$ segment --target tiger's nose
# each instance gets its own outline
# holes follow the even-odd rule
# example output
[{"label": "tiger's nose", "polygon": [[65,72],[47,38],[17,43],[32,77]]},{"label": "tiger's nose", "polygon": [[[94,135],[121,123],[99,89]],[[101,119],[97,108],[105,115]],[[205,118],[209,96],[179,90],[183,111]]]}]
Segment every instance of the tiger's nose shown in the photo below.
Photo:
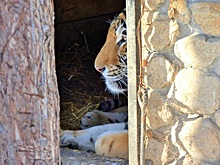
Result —
[{"label": "tiger's nose", "polygon": [[95,68],[98,72],[103,73],[105,71],[105,67],[101,67],[95,66]]}]

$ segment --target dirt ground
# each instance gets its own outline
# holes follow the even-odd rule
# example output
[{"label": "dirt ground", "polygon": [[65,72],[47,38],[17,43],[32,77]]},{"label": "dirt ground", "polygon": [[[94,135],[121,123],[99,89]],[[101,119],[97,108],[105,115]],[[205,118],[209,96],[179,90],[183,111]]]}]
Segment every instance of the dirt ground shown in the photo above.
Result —
[{"label": "dirt ground", "polygon": [[115,158],[106,157],[98,155],[95,154],[82,151],[74,150],[66,148],[60,148],[61,157],[62,165],[128,165],[128,160],[121,159]]}]

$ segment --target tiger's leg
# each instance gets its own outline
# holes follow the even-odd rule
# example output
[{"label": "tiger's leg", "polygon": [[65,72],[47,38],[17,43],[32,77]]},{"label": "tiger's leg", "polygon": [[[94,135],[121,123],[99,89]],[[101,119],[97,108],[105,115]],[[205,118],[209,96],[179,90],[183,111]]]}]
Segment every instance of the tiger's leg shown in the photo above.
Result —
[{"label": "tiger's leg", "polygon": [[60,146],[62,147],[66,146],[72,148],[76,148],[80,150],[89,151],[95,151],[95,149],[94,145],[97,138],[99,136],[107,131],[111,131],[115,130],[119,131],[126,130],[127,128],[127,123],[116,123],[112,124],[108,124],[99,126],[96,126],[83,130],[72,131],[68,130],[61,131],[60,136]]},{"label": "tiger's leg", "polygon": [[122,131],[109,131],[104,133],[99,136],[95,144],[95,150],[97,154],[112,157],[116,157],[121,158],[128,159],[128,131],[126,130]]},{"label": "tiger's leg", "polygon": [[127,122],[128,116],[127,110],[127,106],[123,106],[123,107],[118,108],[114,110],[111,111],[113,112],[103,112],[98,110],[94,110],[90,112],[87,112],[82,118],[80,122],[80,128],[83,129],[89,128],[98,125],[100,125],[114,123],[122,123]]}]

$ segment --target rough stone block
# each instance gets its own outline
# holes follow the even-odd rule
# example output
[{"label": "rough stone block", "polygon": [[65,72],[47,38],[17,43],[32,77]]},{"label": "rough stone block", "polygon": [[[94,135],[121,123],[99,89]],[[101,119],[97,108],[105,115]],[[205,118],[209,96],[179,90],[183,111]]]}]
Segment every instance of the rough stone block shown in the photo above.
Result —
[{"label": "rough stone block", "polygon": [[192,13],[194,17],[195,22],[198,24],[204,33],[212,35],[220,35],[220,3],[204,2],[198,2],[200,3],[196,3],[192,4],[191,9]]},{"label": "rough stone block", "polygon": [[170,42],[173,44],[176,42],[179,36],[179,26],[176,20],[170,20],[169,35]]},{"label": "rough stone block", "polygon": [[218,126],[220,127],[220,109],[216,111],[214,115],[215,120]]},{"label": "rough stone block", "polygon": [[144,35],[145,39],[145,41],[149,50],[154,51],[160,51],[168,47],[169,47],[170,42],[169,35],[169,17],[165,15],[159,14],[161,15],[155,14],[152,19],[152,23],[150,24],[148,29],[147,30],[146,34]]},{"label": "rough stone block", "polygon": [[168,12],[170,17],[172,18],[172,17],[179,21],[179,22],[183,22],[185,24],[189,24],[191,20],[191,16],[190,11],[189,11],[187,2],[184,0],[170,0],[170,3],[169,12]]},{"label": "rough stone block", "polygon": [[160,6],[160,4],[164,3],[166,1],[164,0],[146,0],[145,2],[145,6],[151,11],[155,10],[156,8]]},{"label": "rough stone block", "polygon": [[176,161],[177,160],[179,156],[178,148],[171,143],[170,143],[169,139],[170,141],[170,135],[163,139],[165,142],[164,149],[163,147],[163,152],[161,156],[161,161],[162,159],[163,164],[169,164],[169,165]]},{"label": "rough stone block", "polygon": [[179,72],[176,77],[175,82],[175,88],[171,88],[174,90],[168,92],[171,94],[172,96],[182,104],[183,104],[189,108],[189,113],[210,114],[212,114],[219,108],[220,104],[220,82],[218,78],[213,76],[206,75],[202,70],[189,68],[188,69],[184,69]]},{"label": "rough stone block", "polygon": [[172,110],[169,108],[170,107],[165,104],[162,108],[162,110],[160,111],[158,111],[159,116],[161,117],[164,122],[164,123],[169,124],[172,120],[174,116]]},{"label": "rough stone block", "polygon": [[175,55],[183,61],[185,66],[202,67],[206,67],[212,65],[213,61],[218,57],[220,56],[220,48],[219,50],[220,44],[220,40],[216,38],[208,38],[207,36],[203,35],[192,35],[187,37],[186,37],[176,42],[174,49]]},{"label": "rough stone block", "polygon": [[210,118],[194,118],[190,119],[187,119],[183,122],[183,126],[181,130],[178,135],[179,138],[184,147],[193,158],[208,161],[215,162],[220,159],[220,132],[218,128],[213,123]]},{"label": "rough stone block", "polygon": [[148,121],[147,119],[147,125],[152,129],[156,129],[161,127],[165,125],[165,124],[157,112],[161,110],[164,103],[165,98],[163,97],[159,91],[150,91],[149,94],[148,104],[147,117]]},{"label": "rough stone block", "polygon": [[151,59],[148,64],[147,73],[147,78],[148,86],[152,87],[154,89],[159,89],[171,84],[171,82],[173,79],[174,78],[173,75],[175,71],[174,67],[173,66],[165,57],[161,56],[156,56],[156,57]]},{"label": "rough stone block", "polygon": [[211,165],[216,164],[216,163],[204,161],[200,159],[192,158],[188,153],[188,156],[187,154],[183,160],[181,160],[177,161],[177,164],[180,165]]},{"label": "rough stone block", "polygon": [[208,72],[213,75],[219,76],[220,78],[220,56],[216,58],[211,66],[208,67]]},{"label": "rough stone block", "polygon": [[146,153],[145,156],[146,159],[148,159],[152,160],[153,164],[162,164],[161,158],[160,157],[163,151],[164,146],[164,142],[162,141],[158,141],[157,139],[151,138],[152,139],[147,139],[147,149],[145,153]]}]

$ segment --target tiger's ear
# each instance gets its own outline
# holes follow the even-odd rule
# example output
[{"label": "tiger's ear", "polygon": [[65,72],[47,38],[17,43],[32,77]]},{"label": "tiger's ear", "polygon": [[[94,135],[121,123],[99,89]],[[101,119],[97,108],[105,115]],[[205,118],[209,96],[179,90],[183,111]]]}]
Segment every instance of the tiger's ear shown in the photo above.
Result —
[{"label": "tiger's ear", "polygon": [[[126,18],[126,10],[124,9],[111,23],[110,27],[109,28],[105,44],[103,46],[100,51],[95,60],[95,64],[94,65],[97,71],[101,72],[105,71],[106,67],[109,71],[114,64],[115,66],[120,64],[118,57],[118,54],[126,55],[127,47],[127,46],[125,43],[123,46],[119,45],[116,44],[117,40],[116,31],[119,27],[122,24],[126,26],[125,20]],[[123,35],[125,40],[126,40],[126,34],[121,34]]]},{"label": "tiger's ear", "polygon": [[120,13],[118,17],[124,20],[126,20],[126,8],[124,8],[121,13]]}]

